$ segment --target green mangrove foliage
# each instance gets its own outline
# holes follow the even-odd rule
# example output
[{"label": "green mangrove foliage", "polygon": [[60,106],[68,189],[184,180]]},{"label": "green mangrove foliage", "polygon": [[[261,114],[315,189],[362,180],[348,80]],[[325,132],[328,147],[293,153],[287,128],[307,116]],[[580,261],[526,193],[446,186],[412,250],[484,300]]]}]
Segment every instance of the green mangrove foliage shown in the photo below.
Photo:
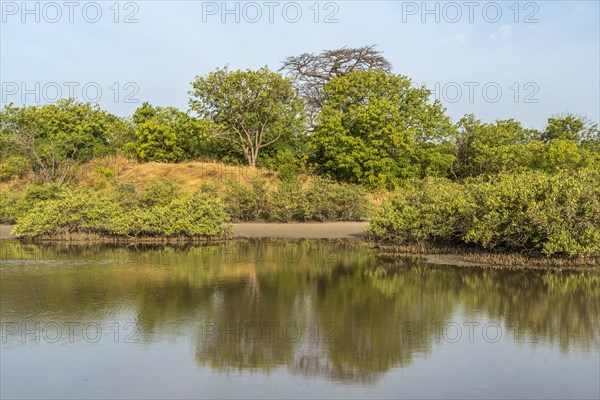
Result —
[{"label": "green mangrove foliage", "polygon": [[58,237],[78,233],[138,237],[151,236],[184,236],[189,237],[222,235],[228,233],[229,229],[227,224],[228,218],[221,199],[208,191],[201,189],[191,194],[181,193],[172,184],[156,183],[136,198],[130,187],[121,187],[116,190],[107,189],[99,191],[93,191],[77,189],[66,189],[55,198],[39,202],[18,219],[13,231],[16,236],[28,238],[45,237]]},{"label": "green mangrove foliage", "polygon": [[487,249],[509,249],[541,252],[548,255],[559,254],[582,256],[600,254],[600,171],[596,169],[583,169],[576,171],[564,171],[553,175],[532,171],[516,174],[505,173],[487,178],[471,179],[462,184],[442,179],[427,179],[401,188],[392,199],[385,203],[373,218],[368,233],[379,239],[387,239],[405,243],[453,243],[474,244]]},{"label": "green mangrove foliage", "polygon": [[363,189],[354,185],[340,183],[317,177],[304,189],[300,180],[294,179],[282,180],[274,190],[268,191],[265,181],[258,179],[254,180],[250,186],[234,181],[229,181],[224,198],[227,210],[234,220],[243,221],[261,220],[278,221],[350,221],[363,220],[369,213],[369,202]]},{"label": "green mangrove foliage", "polygon": [[395,240],[404,243],[434,243],[446,241],[456,241],[466,232],[474,207],[473,200],[465,190],[464,185],[439,178],[431,178],[421,181],[415,181],[403,187],[397,191],[393,198],[383,204],[380,209],[374,216],[367,231],[378,239]]},{"label": "green mangrove foliage", "polygon": [[31,184],[21,193],[7,191],[0,198],[0,223],[16,223],[13,233],[18,236],[28,238],[62,236],[77,233],[140,237],[167,236],[213,236],[227,233],[226,223],[232,219],[238,221],[350,221],[364,219],[370,211],[369,202],[363,189],[352,185],[338,183],[321,178],[315,178],[305,188],[299,180],[282,180],[276,188],[269,189],[265,181],[257,179],[249,186],[236,181],[229,182],[223,195],[219,194],[217,188],[205,185],[191,194],[183,193],[180,187],[170,182],[156,182],[138,194],[134,185],[127,183],[116,183],[94,190],[54,184]]},{"label": "green mangrove foliage", "polygon": [[3,191],[0,197],[0,223],[14,223],[20,218],[25,215],[39,203],[44,201],[56,199],[64,192],[64,188],[57,184],[49,184],[33,183],[28,185],[22,193],[10,191]]},{"label": "green mangrove foliage", "polygon": [[227,212],[231,215],[233,219],[240,221],[250,221],[265,218],[268,214],[268,204],[269,198],[265,181],[261,179],[254,179],[249,187],[236,180],[228,181],[224,197]]}]

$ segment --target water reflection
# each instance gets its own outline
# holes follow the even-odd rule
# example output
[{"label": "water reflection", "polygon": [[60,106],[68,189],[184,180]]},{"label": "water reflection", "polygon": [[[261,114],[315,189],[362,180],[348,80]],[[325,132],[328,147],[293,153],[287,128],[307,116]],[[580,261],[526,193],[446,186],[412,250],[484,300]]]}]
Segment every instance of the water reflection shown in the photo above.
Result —
[{"label": "water reflection", "polygon": [[600,274],[594,270],[570,272],[513,271],[428,265],[416,260],[402,260],[380,255],[365,243],[346,241],[302,241],[262,240],[199,246],[118,246],[96,245],[78,246],[21,244],[13,241],[1,241],[0,248],[2,261],[0,283],[3,342],[16,347],[32,340],[33,334],[21,340],[19,329],[26,323],[57,324],[64,327],[75,322],[80,326],[95,324],[104,328],[103,335],[113,338],[117,330],[121,341],[129,334],[143,344],[163,342],[182,337],[191,337],[196,365],[222,372],[245,371],[270,372],[283,367],[293,374],[364,383],[374,382],[393,368],[408,368],[417,357],[433,355],[437,345],[469,341],[491,343],[498,340],[532,348],[559,348],[565,355],[572,351],[597,353],[599,348]]}]

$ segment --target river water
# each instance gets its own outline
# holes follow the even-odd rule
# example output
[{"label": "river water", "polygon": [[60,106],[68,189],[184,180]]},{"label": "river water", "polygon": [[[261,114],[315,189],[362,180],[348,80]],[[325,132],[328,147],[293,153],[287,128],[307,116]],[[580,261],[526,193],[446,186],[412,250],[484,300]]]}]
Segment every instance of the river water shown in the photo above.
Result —
[{"label": "river water", "polygon": [[428,264],[415,258],[398,258],[381,255],[364,242],[347,240],[257,240],[200,246],[36,245],[0,240],[0,318],[2,333],[0,352],[0,398],[488,398],[598,398],[600,394],[600,276],[599,270],[573,271],[505,270]]}]

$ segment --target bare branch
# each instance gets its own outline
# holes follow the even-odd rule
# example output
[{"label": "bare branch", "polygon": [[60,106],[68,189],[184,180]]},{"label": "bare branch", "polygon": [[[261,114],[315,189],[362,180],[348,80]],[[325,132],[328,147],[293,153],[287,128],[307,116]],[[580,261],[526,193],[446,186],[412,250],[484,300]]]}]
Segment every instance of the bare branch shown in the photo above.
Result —
[{"label": "bare branch", "polygon": [[354,71],[360,71],[376,69],[391,72],[392,66],[388,60],[383,57],[381,52],[375,50],[375,45],[356,48],[345,48],[324,51],[319,54],[305,53],[298,56],[288,57],[284,60],[280,71],[285,71],[293,78],[294,84],[300,95],[305,101],[308,113],[313,121],[323,105],[322,90],[326,83],[333,78],[342,76]]}]

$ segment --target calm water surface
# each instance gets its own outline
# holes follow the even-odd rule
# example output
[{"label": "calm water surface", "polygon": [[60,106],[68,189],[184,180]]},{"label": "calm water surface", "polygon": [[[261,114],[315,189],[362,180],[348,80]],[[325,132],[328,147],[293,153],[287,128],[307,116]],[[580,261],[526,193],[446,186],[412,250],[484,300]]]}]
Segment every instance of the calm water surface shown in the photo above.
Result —
[{"label": "calm water surface", "polygon": [[0,398],[10,398],[480,398],[600,398],[600,273],[596,270],[577,272],[508,271],[425,264],[419,260],[383,257],[364,243],[348,241],[279,241],[263,240],[190,247],[148,246],[86,246],[26,245],[11,241],[0,241],[0,314],[2,339],[0,353]]}]

